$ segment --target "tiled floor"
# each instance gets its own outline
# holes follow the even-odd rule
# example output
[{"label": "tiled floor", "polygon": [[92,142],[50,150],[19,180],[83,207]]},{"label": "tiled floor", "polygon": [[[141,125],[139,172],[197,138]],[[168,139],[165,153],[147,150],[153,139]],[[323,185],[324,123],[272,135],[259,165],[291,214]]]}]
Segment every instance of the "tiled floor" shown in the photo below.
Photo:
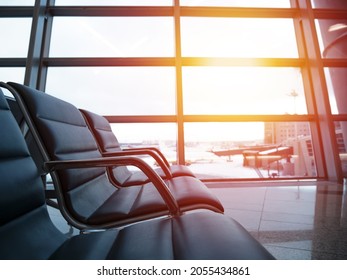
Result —
[{"label": "tiled floor", "polygon": [[318,183],[308,183],[297,185],[293,184],[287,185],[282,183],[281,185],[268,183],[250,185],[243,184],[230,188],[210,188],[219,197],[225,207],[225,214],[230,216],[237,220],[278,259],[290,260],[309,259],[347,259],[347,198],[345,186],[323,182]]},{"label": "tiled floor", "polygon": [[[225,213],[238,221],[257,239],[278,259],[288,260],[315,259],[347,259],[347,205],[346,184],[340,185],[325,182],[277,183],[269,182],[265,183],[218,183],[209,184],[210,190],[219,197],[225,208]],[[69,228],[57,210],[50,209],[53,221],[64,232],[69,232]]]}]

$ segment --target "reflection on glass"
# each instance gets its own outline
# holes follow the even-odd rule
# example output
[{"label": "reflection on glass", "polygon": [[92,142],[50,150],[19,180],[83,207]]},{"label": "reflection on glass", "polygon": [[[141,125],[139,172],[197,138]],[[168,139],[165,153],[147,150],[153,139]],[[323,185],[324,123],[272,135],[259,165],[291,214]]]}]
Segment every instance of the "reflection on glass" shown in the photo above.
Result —
[{"label": "reflection on glass", "polygon": [[148,6],[172,6],[173,0],[116,0],[118,1],[112,0],[56,0],[54,5],[72,5],[91,6],[89,5],[96,6]]},{"label": "reflection on glass", "polygon": [[[171,164],[175,164],[177,161],[176,142],[177,144],[176,135],[176,131],[177,129],[176,124],[170,123],[126,123],[128,124],[120,123],[115,124],[111,124],[112,130],[116,136],[122,148],[157,147],[164,154],[167,159]],[[144,157],[146,162],[153,166],[157,166],[153,159],[149,157]]]},{"label": "reflection on glass", "polygon": [[347,114],[347,105],[346,90],[346,86],[347,68],[334,68],[325,68],[325,73],[328,89],[329,95],[329,99],[332,113],[337,114]]},{"label": "reflection on glass", "polygon": [[13,82],[22,83],[24,82],[25,68],[17,67],[0,67],[0,80],[4,82]]},{"label": "reflection on glass", "polygon": [[46,91],[60,98],[72,103],[78,107],[90,110],[103,115],[171,115],[175,113],[175,71],[173,67],[71,67],[65,68],[61,67],[55,68],[50,67],[48,73]]},{"label": "reflection on glass", "polygon": [[181,7],[182,6],[215,6],[236,7],[274,7],[289,8],[290,6],[290,1],[288,0],[180,0]]},{"label": "reflection on glass", "polygon": [[265,67],[183,67],[183,81],[184,113],[187,114],[306,114],[307,112],[302,80],[301,73],[299,68],[289,68],[283,67],[279,68]]},{"label": "reflection on glass", "polygon": [[6,58],[11,57],[26,57],[28,52],[29,41],[31,28],[31,19],[27,18],[0,18],[0,25],[1,35],[3,39],[0,45],[0,57]]},{"label": "reflection on glass", "polygon": [[76,18],[72,17],[58,17],[54,19],[50,52],[50,56],[55,57],[156,57],[161,56],[165,57],[174,56],[174,31],[172,18],[168,17],[94,17],[90,18],[86,17],[80,17]]},{"label": "reflection on glass", "polygon": [[338,145],[339,152],[341,163],[344,178],[345,177],[347,176],[347,122],[335,122],[335,126],[336,138]]},{"label": "reflection on glass", "polygon": [[201,179],[216,178],[282,178],[305,177],[316,177],[316,172],[309,124],[305,122],[287,122],[265,123],[185,123],[185,147],[186,163],[189,164],[191,170],[197,174]]},{"label": "reflection on glass", "polygon": [[292,19],[264,19],[242,18],[203,18],[183,17],[181,20],[182,46],[182,56],[205,57],[284,57],[297,58],[298,54],[293,23]]},{"label": "reflection on glass", "polygon": [[347,2],[344,0],[311,0],[312,6],[312,7],[316,8],[333,9],[341,9],[346,8],[347,4]]},{"label": "reflection on glass", "polygon": [[[318,35],[322,57],[327,58],[346,58],[347,54],[347,20],[338,19],[340,20],[316,20],[316,26],[318,31]],[[347,10],[347,3],[346,8]]]}]

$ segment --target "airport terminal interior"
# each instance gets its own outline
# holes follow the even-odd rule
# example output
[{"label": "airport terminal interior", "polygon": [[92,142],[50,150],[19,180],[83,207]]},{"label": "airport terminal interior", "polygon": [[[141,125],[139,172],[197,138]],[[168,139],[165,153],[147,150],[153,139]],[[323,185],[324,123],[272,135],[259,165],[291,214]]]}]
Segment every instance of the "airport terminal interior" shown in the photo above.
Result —
[{"label": "airport terminal interior", "polygon": [[[90,126],[84,111],[103,117],[116,140],[115,147],[119,150],[159,150],[172,170],[181,168],[214,195],[224,208],[224,215],[235,220],[277,260],[347,260],[347,35],[347,1],[343,0],[0,0],[0,27],[3,39],[0,48],[0,88],[5,96],[27,142],[35,162],[37,154],[31,150],[32,139],[37,145],[40,127],[30,117],[30,102],[15,92],[34,90],[48,94],[52,103],[62,100],[77,109]],[[50,217],[57,228],[67,237],[80,235],[81,224],[67,217],[68,207],[62,206],[61,197],[47,197],[55,189],[59,193],[62,181],[52,168],[44,179]],[[153,171],[163,167],[151,153],[135,155],[141,162],[113,175],[129,176],[122,181],[116,180],[119,188],[130,188],[142,179],[128,174],[138,174],[143,162]],[[47,139],[49,145],[54,145],[54,132]],[[74,133],[66,132],[66,142]],[[52,155],[42,155],[45,161]],[[148,181],[137,184],[145,186]],[[71,159],[64,155],[60,159]],[[112,172],[107,169],[108,178]]]}]

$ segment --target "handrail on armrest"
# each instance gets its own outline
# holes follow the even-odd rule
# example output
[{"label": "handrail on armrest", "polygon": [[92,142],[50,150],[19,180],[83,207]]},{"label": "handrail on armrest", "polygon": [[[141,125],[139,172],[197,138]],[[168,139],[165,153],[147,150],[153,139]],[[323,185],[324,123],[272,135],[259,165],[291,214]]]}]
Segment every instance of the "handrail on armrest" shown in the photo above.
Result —
[{"label": "handrail on armrest", "polygon": [[170,215],[175,216],[180,215],[180,209],[178,204],[168,187],[163,180],[146,162],[141,159],[135,157],[125,156],[120,157],[109,157],[93,159],[75,160],[69,160],[49,161],[44,163],[44,169],[48,172],[52,172],[61,169],[85,168],[98,167],[111,167],[129,165],[135,166],[142,170],[148,177],[154,185],[165,202],[168,208]]},{"label": "handrail on armrest", "polygon": [[130,150],[125,150],[113,152],[105,152],[101,154],[104,156],[110,157],[127,156],[128,156],[149,155],[153,157],[159,165],[164,172],[168,180],[172,178],[172,174],[170,170],[166,164],[165,164],[157,153],[150,149],[128,149]]},{"label": "handrail on armrest", "polygon": [[158,148],[154,147],[143,147],[141,148],[125,148],[121,150],[126,151],[135,151],[148,150],[152,150],[158,154],[158,155],[164,163],[168,168],[170,167],[170,163],[169,163],[164,155]]}]

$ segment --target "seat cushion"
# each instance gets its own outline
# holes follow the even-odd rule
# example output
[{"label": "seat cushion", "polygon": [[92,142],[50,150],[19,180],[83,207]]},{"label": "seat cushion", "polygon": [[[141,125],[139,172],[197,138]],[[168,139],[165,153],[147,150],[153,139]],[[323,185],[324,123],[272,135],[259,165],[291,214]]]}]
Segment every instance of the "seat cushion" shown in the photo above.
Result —
[{"label": "seat cushion", "polygon": [[[91,215],[87,220],[88,224],[97,224],[110,222],[115,219],[120,221],[134,217],[141,217],[145,218],[152,217],[154,212],[158,216],[167,214],[167,208],[162,198],[155,187],[152,183],[148,183],[141,186],[123,187],[118,189],[94,212]],[[193,210],[198,208],[203,209],[207,209],[223,213],[224,209],[217,197],[211,193],[209,189],[196,178],[187,176],[188,177],[177,177],[165,181],[177,202],[180,207],[181,211],[186,211]]]},{"label": "seat cushion", "polygon": [[166,218],[147,221],[129,226],[122,229],[114,229],[103,232],[87,234],[74,237],[66,242],[50,257],[54,259],[130,259],[138,260],[143,259],[192,260],[197,259],[206,260],[211,259],[220,260],[225,259],[229,260],[258,259],[273,259],[272,255],[243,228],[240,224],[224,215],[213,212],[208,211],[189,213],[173,218]]},{"label": "seat cushion", "polygon": [[200,205],[201,208],[208,209],[219,212],[224,212],[224,208],[219,200],[208,188],[208,187],[195,177],[186,176],[182,177],[176,177],[166,181],[168,185],[170,190],[177,201],[181,208],[186,210],[191,209],[198,208],[195,206]]},{"label": "seat cushion", "polygon": [[168,211],[166,204],[152,183],[142,186],[125,187],[116,190],[113,195],[110,196],[87,220],[88,224],[95,225],[112,222],[112,221],[116,220],[122,223],[122,220],[136,218],[148,219],[148,217],[167,215]]}]

